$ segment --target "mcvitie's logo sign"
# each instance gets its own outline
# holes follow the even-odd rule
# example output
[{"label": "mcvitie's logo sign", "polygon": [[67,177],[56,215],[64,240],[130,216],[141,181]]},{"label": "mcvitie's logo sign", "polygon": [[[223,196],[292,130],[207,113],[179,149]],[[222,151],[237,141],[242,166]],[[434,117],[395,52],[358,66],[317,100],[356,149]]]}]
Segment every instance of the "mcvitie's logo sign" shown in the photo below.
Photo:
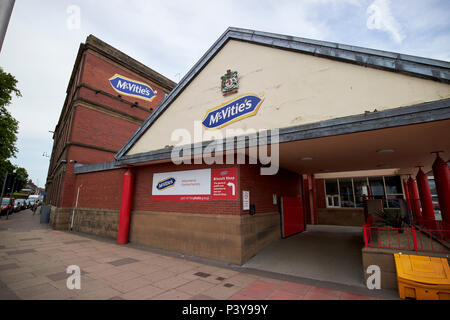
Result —
[{"label": "mcvitie's logo sign", "polygon": [[118,74],[116,74],[108,80],[115,91],[121,94],[138,98],[150,101],[154,98],[157,92],[153,90],[150,86],[142,82],[141,82],[127,78]]},{"label": "mcvitie's logo sign", "polygon": [[218,129],[235,122],[251,116],[256,115],[260,106],[264,100],[259,97],[255,94],[248,94],[236,98],[225,103],[217,107],[211,109],[207,111],[202,121],[203,126],[209,129]]},{"label": "mcvitie's logo sign", "polygon": [[176,181],[176,179],[172,177],[168,178],[167,178],[158,182],[156,188],[159,190],[163,190],[174,186]]}]

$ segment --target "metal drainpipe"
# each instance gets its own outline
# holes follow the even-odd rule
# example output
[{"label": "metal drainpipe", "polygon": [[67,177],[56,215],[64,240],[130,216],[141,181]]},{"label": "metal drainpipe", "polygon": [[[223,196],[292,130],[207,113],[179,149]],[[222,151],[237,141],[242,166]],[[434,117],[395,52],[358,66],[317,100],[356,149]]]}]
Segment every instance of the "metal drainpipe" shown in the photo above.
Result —
[{"label": "metal drainpipe", "polygon": [[82,186],[82,184],[78,187],[77,194],[75,208],[73,209],[71,223],[70,227],[70,231],[72,231],[73,227],[75,211],[77,210],[79,195],[80,189]]},{"label": "metal drainpipe", "polygon": [[119,222],[119,226],[117,240],[117,244],[127,244],[129,239],[129,232],[131,209],[131,203],[133,191],[133,174],[129,168],[124,174],[122,195]]}]

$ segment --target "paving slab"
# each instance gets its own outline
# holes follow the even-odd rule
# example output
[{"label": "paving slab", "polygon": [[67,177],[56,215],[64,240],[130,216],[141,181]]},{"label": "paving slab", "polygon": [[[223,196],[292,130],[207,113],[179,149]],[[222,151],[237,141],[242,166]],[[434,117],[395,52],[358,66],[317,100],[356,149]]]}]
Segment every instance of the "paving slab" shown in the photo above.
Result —
[{"label": "paving slab", "polygon": [[[192,300],[258,299],[281,300],[322,299],[359,300],[378,298],[368,290],[335,284],[331,286],[316,280],[283,275],[244,267],[232,266],[199,258],[187,257],[164,251],[130,244],[119,247],[114,240],[64,231],[51,230],[48,226],[39,225],[39,217],[25,212],[13,216],[8,222],[8,229],[0,233],[1,246],[0,251],[0,299],[26,299],[45,300],[74,299],[90,300],[127,299],[139,300],[146,299],[171,300],[175,299]],[[70,275],[65,272],[69,265],[77,265],[81,267],[81,289],[67,289],[67,281]],[[391,298],[396,296],[379,294]]]}]

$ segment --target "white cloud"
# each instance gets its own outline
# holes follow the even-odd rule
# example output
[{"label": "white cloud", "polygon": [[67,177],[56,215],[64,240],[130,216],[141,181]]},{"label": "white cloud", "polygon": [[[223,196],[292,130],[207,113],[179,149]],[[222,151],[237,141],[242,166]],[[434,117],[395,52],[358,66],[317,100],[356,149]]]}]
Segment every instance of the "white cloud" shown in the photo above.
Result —
[{"label": "white cloud", "polygon": [[401,43],[405,37],[403,33],[399,24],[391,13],[390,4],[389,0],[375,0],[367,9],[368,16],[366,24],[368,29],[373,30],[379,30],[388,32],[396,43]]}]

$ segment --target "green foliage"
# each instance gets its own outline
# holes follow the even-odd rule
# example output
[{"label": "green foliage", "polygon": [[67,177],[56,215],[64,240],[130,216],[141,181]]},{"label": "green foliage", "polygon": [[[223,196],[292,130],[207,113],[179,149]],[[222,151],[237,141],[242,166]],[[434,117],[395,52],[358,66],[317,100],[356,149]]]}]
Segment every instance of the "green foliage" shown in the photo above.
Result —
[{"label": "green foliage", "polygon": [[14,119],[6,108],[11,103],[12,95],[14,94],[20,98],[21,94],[17,87],[17,80],[11,74],[4,72],[2,68],[0,68],[0,162],[16,155],[17,149],[15,145],[17,139],[18,125],[18,121]]},{"label": "green foliage", "polygon": [[4,107],[10,104],[12,97],[13,92],[17,97],[21,97],[21,93],[20,92],[17,88],[16,86],[18,81],[9,73],[4,72],[2,68],[0,66],[0,106]]},{"label": "green foliage", "polygon": [[0,190],[2,187],[6,173],[16,173],[16,190],[20,190],[24,188],[28,180],[28,174],[26,169],[18,167],[12,164],[8,159],[15,156],[17,152],[15,144],[17,140],[18,126],[18,122],[9,112],[6,107],[10,104],[13,96],[21,97],[21,93],[17,88],[17,81],[14,76],[9,73],[4,72],[2,68],[0,68]]},{"label": "green foliage", "polygon": [[11,173],[15,170],[15,166],[8,160],[2,160],[4,161],[0,161],[0,178],[1,186],[3,186],[3,185],[4,180],[6,172]]},{"label": "green foliage", "polygon": [[0,106],[0,161],[7,159],[16,155],[17,149],[15,145],[17,139],[18,127],[18,121],[12,117],[8,110],[4,106]]},{"label": "green foliage", "polygon": [[26,186],[29,177],[27,172],[25,168],[19,167],[14,165],[8,160],[3,160],[5,161],[0,161],[0,192],[3,185],[5,176],[7,172],[11,175],[14,171],[16,174],[16,186],[15,190],[18,191],[22,190]]},{"label": "green foliage", "polygon": [[28,179],[28,174],[25,168],[20,167],[16,167],[16,178],[18,182],[16,191],[17,189],[18,191],[22,190],[26,186]]}]

